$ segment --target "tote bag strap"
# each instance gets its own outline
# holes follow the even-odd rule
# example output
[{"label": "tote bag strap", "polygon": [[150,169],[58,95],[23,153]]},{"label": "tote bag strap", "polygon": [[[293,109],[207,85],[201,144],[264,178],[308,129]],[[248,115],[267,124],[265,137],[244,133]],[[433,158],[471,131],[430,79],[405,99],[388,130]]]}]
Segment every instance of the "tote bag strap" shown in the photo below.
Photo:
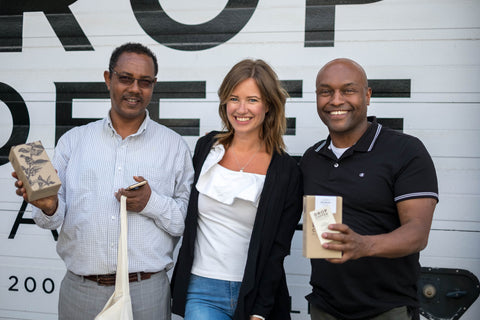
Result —
[{"label": "tote bag strap", "polygon": [[129,287],[128,264],[128,256],[127,235],[128,233],[127,220],[126,197],[122,195],[121,197],[120,224],[120,234],[118,248],[116,280],[116,284],[115,289],[118,293],[129,294]]},{"label": "tote bag strap", "polygon": [[120,227],[120,233],[118,247],[117,268],[115,290],[105,305],[103,309],[95,318],[95,320],[133,320],[133,316],[131,300],[129,287],[128,270],[127,226],[127,221],[126,198],[127,197],[121,196]]}]

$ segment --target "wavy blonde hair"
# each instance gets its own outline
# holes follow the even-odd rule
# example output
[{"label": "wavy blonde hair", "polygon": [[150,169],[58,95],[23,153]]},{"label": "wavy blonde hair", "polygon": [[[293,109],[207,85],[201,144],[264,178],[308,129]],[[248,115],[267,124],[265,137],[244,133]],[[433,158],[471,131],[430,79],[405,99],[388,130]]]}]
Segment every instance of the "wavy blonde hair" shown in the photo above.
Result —
[{"label": "wavy blonde hair", "polygon": [[259,138],[263,140],[266,146],[266,151],[271,154],[274,150],[280,153],[285,152],[285,145],[283,138],[286,128],[285,105],[288,94],[281,84],[276,73],[266,62],[260,59],[256,60],[246,59],[235,64],[225,77],[218,91],[219,101],[219,113],[225,132],[220,133],[216,136],[219,142],[227,147],[231,145],[234,135],[234,129],[228,120],[226,108],[227,103],[231,94],[237,85],[245,80],[250,78],[254,79],[260,91],[262,100],[268,110],[261,128]]}]

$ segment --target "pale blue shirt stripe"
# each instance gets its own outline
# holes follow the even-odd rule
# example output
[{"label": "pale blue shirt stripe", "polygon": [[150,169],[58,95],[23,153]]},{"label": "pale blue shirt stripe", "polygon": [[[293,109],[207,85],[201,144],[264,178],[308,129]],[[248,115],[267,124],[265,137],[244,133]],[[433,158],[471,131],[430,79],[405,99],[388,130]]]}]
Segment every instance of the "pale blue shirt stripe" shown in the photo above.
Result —
[{"label": "pale blue shirt stripe", "polygon": [[193,176],[193,170],[190,151],[187,145],[180,135],[150,119],[147,112],[147,117],[137,132],[122,140],[113,128],[109,117],[70,130],[60,138],[52,160],[62,182],[62,186],[59,192],[59,205],[56,213],[50,217],[35,208],[32,213],[35,221],[41,228],[56,229],[61,226],[56,250],[65,263],[68,270],[80,275],[103,274],[115,273],[117,260],[117,247],[119,234],[119,203],[113,195],[118,189],[134,183],[133,176],[142,176],[148,181],[152,191],[151,197],[141,213],[128,212],[128,240],[129,272],[152,272],[171,268],[173,264],[172,253],[175,246],[184,229],[184,223]]}]

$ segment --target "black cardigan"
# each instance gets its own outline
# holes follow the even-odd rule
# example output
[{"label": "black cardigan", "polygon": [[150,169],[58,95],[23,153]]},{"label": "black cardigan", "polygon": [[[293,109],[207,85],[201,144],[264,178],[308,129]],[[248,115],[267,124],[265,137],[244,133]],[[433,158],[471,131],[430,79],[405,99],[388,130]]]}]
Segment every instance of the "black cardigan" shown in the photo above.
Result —
[{"label": "black cardigan", "polygon": [[[287,154],[281,154],[274,152],[266,176],[254,224],[249,247],[247,261],[239,295],[237,306],[233,320],[248,320],[251,315],[261,315],[267,319],[290,320],[290,301],[283,264],[285,256],[290,253],[291,240],[301,215],[302,209],[302,180],[299,168],[295,160]],[[205,160],[215,141],[214,136],[219,132],[212,132],[198,140],[195,150],[193,160],[195,172],[185,224],[185,230],[177,262],[172,277],[172,294],[173,302],[172,309],[173,313],[183,316],[185,311],[186,297],[194,256],[194,248],[197,230],[198,208],[198,192],[195,186]]]}]

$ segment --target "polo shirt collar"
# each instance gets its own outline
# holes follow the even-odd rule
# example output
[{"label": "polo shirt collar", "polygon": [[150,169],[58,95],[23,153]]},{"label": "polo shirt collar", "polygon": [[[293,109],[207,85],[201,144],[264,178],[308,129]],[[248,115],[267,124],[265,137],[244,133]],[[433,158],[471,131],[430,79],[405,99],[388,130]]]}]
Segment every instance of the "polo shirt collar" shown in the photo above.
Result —
[{"label": "polo shirt collar", "polygon": [[367,119],[370,124],[367,130],[352,148],[355,151],[364,152],[368,152],[372,150],[382,128],[382,125],[378,123],[375,116],[367,117]]},{"label": "polo shirt collar", "polygon": [[[362,136],[357,142],[357,143],[347,150],[344,155],[350,154],[355,151],[362,152],[368,152],[372,150],[382,129],[382,125],[378,123],[375,116],[371,116],[366,118],[370,124],[366,131]],[[320,154],[329,155],[334,153],[330,150],[328,148],[331,142],[331,138],[329,134],[326,140],[320,143],[315,149],[316,153],[322,153]]]}]

